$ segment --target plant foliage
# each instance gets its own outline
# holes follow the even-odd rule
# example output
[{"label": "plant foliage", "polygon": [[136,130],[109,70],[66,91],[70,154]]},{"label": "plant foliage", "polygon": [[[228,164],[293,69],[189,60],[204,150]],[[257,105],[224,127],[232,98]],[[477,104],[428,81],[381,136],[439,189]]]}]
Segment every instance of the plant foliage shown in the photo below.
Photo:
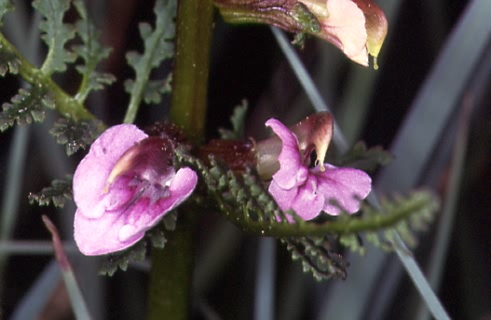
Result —
[{"label": "plant foliage", "polygon": [[72,189],[72,176],[67,176],[65,180],[57,179],[51,182],[51,186],[43,188],[39,193],[30,193],[28,197],[30,204],[37,203],[41,206],[46,206],[51,203],[57,207],[63,207],[66,200],[71,200],[73,192]]},{"label": "plant foliage", "polygon": [[75,25],[77,33],[82,41],[82,45],[73,46],[73,51],[83,60],[84,64],[76,66],[77,71],[83,76],[82,80],[76,99],[83,102],[91,91],[103,89],[105,85],[113,83],[116,79],[113,75],[96,71],[96,69],[100,62],[108,57],[110,53],[110,49],[102,46],[99,40],[100,34],[90,20],[83,0],[75,0],[74,4],[81,19]]},{"label": "plant foliage", "polygon": [[239,140],[244,138],[245,134],[245,125],[246,115],[248,107],[248,103],[247,100],[243,100],[240,105],[237,105],[234,109],[234,111],[230,119],[232,126],[232,130],[220,128],[219,131],[222,139],[229,140]]},{"label": "plant foliage", "polygon": [[80,149],[84,149],[94,141],[97,137],[99,123],[96,121],[82,120],[78,121],[74,121],[68,118],[61,118],[55,122],[54,127],[50,130],[50,134],[56,138],[57,143],[65,145],[67,155],[71,155]]},{"label": "plant foliage", "polygon": [[76,59],[76,55],[65,48],[66,43],[75,37],[75,28],[71,25],[63,23],[63,20],[66,12],[70,7],[71,0],[36,0],[32,2],[33,7],[45,18],[40,24],[40,28],[43,32],[42,38],[48,47],[48,53],[41,69],[43,73],[49,75],[55,72],[62,72],[66,70],[66,63],[71,63]]},{"label": "plant foliage", "polygon": [[141,37],[144,41],[144,54],[133,51],[128,53],[126,57],[129,65],[135,70],[135,80],[127,80],[125,84],[126,91],[131,94],[132,98],[138,99],[138,96],[148,103],[156,103],[160,102],[160,95],[169,91],[169,86],[164,84],[169,84],[171,77],[164,80],[150,80],[151,71],[159,66],[165,59],[172,58],[174,53],[174,44],[170,41],[174,38],[175,32],[175,26],[174,21],[176,9],[176,0],[157,0],[155,6],[156,23],[154,29],[147,23],[140,23],[139,27]]},{"label": "plant foliage", "polygon": [[99,275],[105,275],[112,276],[119,269],[126,271],[130,262],[133,261],[140,261],[144,260],[146,253],[146,244],[144,240],[141,240],[131,247],[125,250],[107,255],[104,260],[99,271]]},{"label": "plant foliage", "polygon": [[17,74],[19,69],[20,60],[18,58],[16,54],[6,49],[0,44],[0,76],[5,76],[8,72],[12,74]]},{"label": "plant foliage", "polygon": [[291,253],[293,261],[299,261],[302,265],[303,271],[311,273],[316,280],[326,280],[332,278],[337,278],[346,279],[347,275],[347,269],[348,265],[339,251],[337,240],[332,235],[327,235],[323,237],[298,237],[280,238],[281,242],[285,244],[287,249]]},{"label": "plant foliage", "polygon": [[[200,175],[209,196],[213,198],[215,205],[210,209],[216,209],[242,230],[260,235],[277,237],[286,245],[294,260],[298,260],[302,263],[304,270],[312,273],[317,280],[335,277],[346,278],[346,265],[339,252],[339,244],[359,253],[365,253],[360,237],[364,235],[382,248],[389,248],[388,241],[396,230],[409,245],[414,243],[414,231],[420,230],[428,225],[438,207],[438,203],[430,192],[421,191],[415,192],[406,197],[397,197],[393,200],[384,199],[381,203],[381,208],[377,210],[367,205],[363,205],[362,214],[354,215],[342,214],[335,218],[329,217],[319,218],[326,221],[302,221],[292,212],[288,212],[294,219],[296,223],[288,223],[285,214],[277,205],[253,171],[248,171],[241,174],[231,171],[222,163],[212,158],[210,160],[210,166],[178,149],[176,153],[177,164],[193,167]],[[196,201],[203,205],[210,204],[196,196]],[[377,236],[378,232],[384,233],[384,237]]]},{"label": "plant foliage", "polygon": [[30,124],[34,121],[39,122],[44,121],[45,113],[44,107],[54,108],[53,102],[47,91],[41,86],[36,86],[25,89],[23,88],[19,89],[18,93],[13,97],[9,103],[4,103],[2,106],[2,111],[0,114],[0,131],[3,131],[17,123],[19,125],[23,125]]}]

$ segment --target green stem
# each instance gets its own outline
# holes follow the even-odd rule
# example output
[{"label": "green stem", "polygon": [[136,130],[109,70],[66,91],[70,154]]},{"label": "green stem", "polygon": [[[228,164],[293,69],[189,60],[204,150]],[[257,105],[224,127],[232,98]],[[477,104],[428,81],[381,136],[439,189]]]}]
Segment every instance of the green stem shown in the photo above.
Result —
[{"label": "green stem", "polygon": [[340,235],[355,234],[365,232],[374,232],[393,227],[398,223],[406,220],[415,213],[429,206],[434,200],[430,197],[425,199],[420,199],[408,206],[390,213],[391,214],[381,214],[365,219],[358,219],[354,218],[344,221],[331,221],[320,224],[304,222],[294,223],[260,222],[244,221],[240,219],[233,222],[244,231],[262,236],[267,236],[280,238],[287,237],[298,237],[307,235],[312,236],[322,236],[328,234],[335,234]]},{"label": "green stem", "polygon": [[189,319],[188,314],[190,298],[190,289],[192,285],[192,277],[194,249],[193,240],[193,229],[194,222],[189,218],[190,216],[181,215],[174,231],[167,233],[167,241],[164,249],[160,249],[154,248],[152,252],[152,267],[150,276],[149,295],[148,305],[149,307],[148,320],[171,319]]},{"label": "green stem", "polygon": [[[195,142],[199,142],[203,138],[206,110],[209,55],[213,14],[212,0],[179,0],[176,25],[177,31],[172,103],[171,108],[171,121],[181,126],[185,133]],[[148,307],[148,319],[188,319],[191,296],[192,270],[193,265],[194,247],[193,235],[196,224],[196,213],[191,210],[181,210],[175,231],[168,233],[166,247],[162,250],[153,250],[152,255],[152,270],[150,281]]]},{"label": "green stem", "polygon": [[211,0],[180,0],[178,6],[176,52],[172,102],[171,115],[171,120],[182,128],[191,140],[198,142],[203,139],[206,109],[208,72],[209,66],[209,55],[211,36],[213,7]]},{"label": "green stem", "polygon": [[15,47],[0,33],[0,51],[6,53],[14,55],[18,61],[18,73],[24,80],[34,86],[39,86],[48,91],[52,96],[57,111],[65,117],[69,118],[75,121],[86,119],[91,120],[95,118],[85,107],[62,89],[52,80],[50,76],[44,73],[39,69],[32,65],[25,57],[21,55]]},{"label": "green stem", "polygon": [[123,122],[129,124],[134,122],[140,105],[143,98],[143,92],[145,87],[149,82],[142,79],[148,79],[151,71],[151,66],[147,64],[147,68],[141,73],[143,74],[141,77],[137,76],[131,94],[130,102],[126,112],[125,117]]},{"label": "green stem", "polygon": [[377,213],[368,218],[351,218],[347,220],[335,221],[330,221],[322,223],[316,223],[301,221],[294,223],[284,223],[273,221],[253,221],[244,215],[236,214],[233,219],[230,219],[232,213],[240,212],[243,208],[234,208],[224,201],[220,194],[215,194],[214,197],[221,213],[243,231],[260,236],[266,236],[279,238],[309,236],[323,236],[327,234],[335,234],[340,235],[355,234],[363,232],[374,232],[393,227],[399,223],[406,220],[412,215],[423,210],[437,210],[437,205],[432,193],[422,192],[416,198],[407,205],[393,209],[392,211],[385,214],[381,214]]}]

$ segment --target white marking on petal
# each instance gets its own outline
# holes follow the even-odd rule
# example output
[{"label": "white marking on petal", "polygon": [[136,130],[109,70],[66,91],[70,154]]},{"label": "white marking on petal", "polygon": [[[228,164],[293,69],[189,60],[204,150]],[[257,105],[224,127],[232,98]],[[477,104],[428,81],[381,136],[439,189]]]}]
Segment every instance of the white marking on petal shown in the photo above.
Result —
[{"label": "white marking on petal", "polygon": [[118,240],[122,242],[124,242],[130,239],[135,236],[137,230],[135,226],[130,224],[125,224],[127,225],[122,226],[118,234]]}]

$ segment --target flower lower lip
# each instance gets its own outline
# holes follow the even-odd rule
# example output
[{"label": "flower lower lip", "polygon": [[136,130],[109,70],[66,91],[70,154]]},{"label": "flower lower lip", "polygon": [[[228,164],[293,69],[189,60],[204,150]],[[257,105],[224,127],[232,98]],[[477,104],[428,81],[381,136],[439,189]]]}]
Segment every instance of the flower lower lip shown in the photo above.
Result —
[{"label": "flower lower lip", "polygon": [[163,185],[159,183],[152,183],[145,179],[135,178],[128,183],[129,187],[135,188],[135,192],[130,199],[122,203],[115,204],[114,206],[108,207],[105,209],[109,212],[121,211],[125,212],[132,207],[139,201],[143,199],[149,199],[149,204],[154,204],[161,199],[170,197],[170,191],[168,185]]}]

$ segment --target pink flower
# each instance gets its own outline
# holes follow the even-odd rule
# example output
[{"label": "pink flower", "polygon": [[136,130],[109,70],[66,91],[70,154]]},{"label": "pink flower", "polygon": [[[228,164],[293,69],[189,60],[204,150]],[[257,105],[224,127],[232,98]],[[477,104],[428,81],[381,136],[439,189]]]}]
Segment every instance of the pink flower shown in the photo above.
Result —
[{"label": "pink flower", "polygon": [[321,31],[316,35],[334,44],[346,54],[352,60],[363,65],[368,65],[368,53],[366,48],[367,38],[367,34],[365,26],[365,17],[363,13],[355,3],[351,0],[307,0],[305,1],[299,0],[305,4],[318,20],[321,26]]},{"label": "pink flower", "polygon": [[285,30],[299,34],[308,33],[330,42],[340,49],[350,59],[364,66],[368,66],[368,54],[374,56],[374,66],[377,67],[376,59],[380,51],[388,29],[387,20],[383,12],[373,0],[214,0],[215,4],[219,9],[225,21],[233,23],[265,23],[274,25]]},{"label": "pink flower", "polygon": [[[327,163],[316,163],[315,168],[309,168],[306,163],[310,158],[311,147],[304,150],[308,153],[302,155],[299,142],[296,135],[279,121],[275,119],[269,119],[266,123],[280,138],[282,145],[278,158],[279,168],[272,176],[272,180],[269,187],[269,192],[283,211],[292,210],[304,220],[310,220],[315,218],[323,211],[331,215],[337,215],[342,211],[353,214],[359,210],[362,199],[366,198],[371,190],[371,178],[363,171],[352,168],[338,168]],[[324,153],[317,158],[324,159]]]},{"label": "pink flower", "polygon": [[197,182],[197,174],[189,168],[182,168],[177,171],[172,167],[173,145],[170,139],[159,137],[149,137],[134,125],[123,124],[108,128],[92,145],[89,152],[77,167],[73,180],[74,199],[78,208],[75,214],[74,235],[77,246],[84,255],[99,255],[119,251],[129,247],[141,239],[147,230],[156,225],[166,213],[178,206],[193,192]]},{"label": "pink flower", "polygon": [[387,32],[387,21],[383,12],[372,0],[298,0],[304,4],[317,19],[321,26],[321,31],[313,34],[332,43],[345,53],[348,58],[364,66],[368,66],[368,53],[376,58],[379,53]]}]

